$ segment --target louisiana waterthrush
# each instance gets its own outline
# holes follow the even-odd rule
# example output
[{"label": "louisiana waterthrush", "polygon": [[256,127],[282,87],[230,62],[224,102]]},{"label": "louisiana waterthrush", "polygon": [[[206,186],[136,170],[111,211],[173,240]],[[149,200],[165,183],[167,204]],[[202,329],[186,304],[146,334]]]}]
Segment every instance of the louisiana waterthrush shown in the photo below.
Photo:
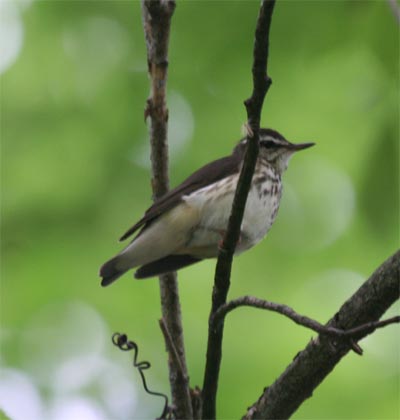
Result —
[{"label": "louisiana waterthrush", "polygon": [[[182,268],[208,258],[217,257],[219,245],[227,227],[235,191],[245,153],[247,138],[243,138],[236,146],[231,155],[211,162],[195,172],[182,183],[158,200],[147,210],[142,218],[122,236],[122,241],[140,229],[133,241],[115,257],[105,263],[100,270],[103,286],[107,286],[131,268],[139,267],[135,273],[135,278],[146,278]],[[282,174],[286,169],[290,158],[294,152],[311,147],[314,143],[292,144],[279,133],[271,129],[260,129],[259,133],[260,145],[259,154],[246,204],[241,230],[240,238],[235,250],[236,255],[250,248],[259,242],[267,233],[275,220],[279,206],[282,192]]]}]

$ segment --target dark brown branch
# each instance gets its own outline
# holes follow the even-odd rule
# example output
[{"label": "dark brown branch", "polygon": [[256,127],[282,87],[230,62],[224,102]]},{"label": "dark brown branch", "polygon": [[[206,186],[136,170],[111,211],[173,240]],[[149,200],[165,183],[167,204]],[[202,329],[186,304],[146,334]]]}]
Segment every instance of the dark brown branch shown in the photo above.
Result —
[{"label": "dark brown branch", "polygon": [[351,329],[345,330],[323,325],[317,321],[296,312],[290,307],[286,305],[268,301],[251,296],[242,296],[227,303],[220,307],[214,316],[213,321],[214,328],[225,319],[226,315],[235,309],[244,306],[267,310],[270,311],[279,313],[287,317],[296,323],[312,330],[318,333],[338,337],[352,337],[361,334],[370,334],[375,330],[391,324],[400,322],[400,316],[397,316],[381,321],[370,322]]},{"label": "dark brown branch", "polygon": [[212,327],[211,319],[220,306],[225,303],[229,289],[233,254],[240,235],[240,228],[258,154],[260,118],[263,102],[266,94],[271,83],[271,79],[267,75],[267,61],[268,55],[270,26],[275,0],[263,0],[259,14],[255,36],[253,72],[253,92],[251,97],[245,101],[248,117],[249,139],[243,165],[236,190],[227,230],[219,254],[215,274],[207,349],[205,373],[203,385],[203,418],[210,419],[216,419],[216,399],[220,366],[222,354],[223,324],[218,325],[216,329]]},{"label": "dark brown branch", "polygon": [[[149,116],[151,121],[150,132],[152,175],[152,185],[154,200],[167,193],[169,186],[168,167],[167,132],[168,111],[166,105],[166,91],[168,60],[168,45],[171,19],[175,8],[175,0],[143,0],[142,5],[142,13],[148,57],[148,69],[151,82],[151,92],[145,111],[145,120]],[[177,418],[183,418],[188,419],[192,418],[192,412],[184,347],[180,304],[177,280],[175,272],[160,276],[160,287],[162,315],[166,327],[170,335],[173,346],[169,346],[169,376],[173,403]],[[177,350],[178,360],[171,352],[172,347]]]},{"label": "dark brown branch", "polygon": [[269,38],[272,15],[275,3],[275,0],[263,0],[260,10],[256,29],[253,56],[253,65],[252,69],[253,83],[253,91],[251,96],[245,102],[248,118],[248,123],[252,131],[256,132],[260,125],[261,112],[265,96],[268,91],[272,81],[267,72],[268,66],[269,44]]},{"label": "dark brown branch", "polygon": [[[321,333],[317,338],[312,340],[303,351],[299,353],[279,378],[272,385],[265,389],[263,393],[255,404],[249,408],[243,419],[288,419],[305,400],[311,396],[314,390],[334,368],[339,361],[354,347],[355,342],[372,332],[366,325],[378,321],[390,306],[399,298],[400,284],[400,250],[381,265],[359,289],[355,294],[346,301],[339,311],[327,324],[327,328],[350,331],[354,341],[343,338],[329,336]],[[386,320],[380,325],[385,326]]]}]

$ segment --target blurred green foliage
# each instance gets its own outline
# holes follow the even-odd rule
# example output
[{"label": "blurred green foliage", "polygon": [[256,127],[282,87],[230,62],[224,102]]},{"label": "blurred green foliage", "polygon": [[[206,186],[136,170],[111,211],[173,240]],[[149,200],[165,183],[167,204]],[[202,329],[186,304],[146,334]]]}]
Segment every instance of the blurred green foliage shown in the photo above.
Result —
[{"label": "blurred green foliage", "polygon": [[[46,402],[52,392],[36,378],[24,339],[44,309],[41,323],[53,322],[54,332],[35,357],[49,358],[66,335],[54,311],[45,309],[78,301],[94,309],[104,320],[108,332],[123,331],[139,343],[143,357],[154,364],[147,376],[156,388],[168,390],[166,355],[157,320],[161,315],[157,280],[134,282],[128,274],[109,289],[101,289],[97,275],[99,266],[122,247],[115,241],[151,204],[150,174],[146,152],[147,129],[142,116],[149,89],[139,1],[25,2],[17,3],[24,30],[23,46],[15,63],[2,74],[1,92],[2,186],[2,251],[1,284],[2,364],[30,374]],[[265,242],[234,261],[230,297],[249,294],[284,303],[324,323],[383,260],[398,247],[399,218],[398,158],[399,30],[394,16],[386,1],[278,1],[273,19],[269,66],[273,83],[264,107],[262,124],[277,129],[293,142],[315,141],[318,146],[294,158],[285,177],[285,189],[279,217]],[[176,185],[195,169],[213,159],[228,154],[241,135],[240,128],[246,118],[243,100],[250,95],[253,37],[259,1],[210,2],[179,1],[172,24],[168,89],[170,98],[171,184]],[[237,418],[279,374],[314,335],[278,315],[242,308],[227,318],[218,402],[219,418]],[[361,343],[366,353],[362,358],[350,353],[296,414],[296,419],[399,419],[399,344],[395,327],[388,327]],[[182,271],[179,278],[188,362],[192,386],[202,384],[214,262],[210,260]],[[114,350],[110,340],[104,347],[106,357],[123,364],[139,395],[134,418],[155,418],[161,404],[144,395],[127,356]],[[77,392],[91,396],[90,387],[81,386]],[[85,338],[72,344],[79,349]],[[40,334],[32,340],[42,341]]]}]

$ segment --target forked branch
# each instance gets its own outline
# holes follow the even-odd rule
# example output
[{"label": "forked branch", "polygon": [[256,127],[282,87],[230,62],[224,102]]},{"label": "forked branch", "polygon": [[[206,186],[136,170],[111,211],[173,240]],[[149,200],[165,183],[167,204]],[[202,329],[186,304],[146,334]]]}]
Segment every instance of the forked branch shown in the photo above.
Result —
[{"label": "forked branch", "polygon": [[[386,321],[376,323],[380,318],[393,303],[399,298],[400,284],[400,250],[381,265],[361,287],[343,305],[338,312],[327,324],[325,328],[317,338],[312,340],[303,351],[299,353],[278,379],[270,386],[266,388],[256,403],[249,408],[243,419],[288,419],[305,400],[311,396],[314,390],[334,368],[339,361],[351,350],[357,347],[356,342],[372,332],[374,327],[389,325]],[[335,330],[345,330],[344,336],[340,337]],[[391,319],[389,323],[398,322],[398,317]],[[335,334],[327,334],[327,330]],[[350,341],[348,335],[352,335]]]}]

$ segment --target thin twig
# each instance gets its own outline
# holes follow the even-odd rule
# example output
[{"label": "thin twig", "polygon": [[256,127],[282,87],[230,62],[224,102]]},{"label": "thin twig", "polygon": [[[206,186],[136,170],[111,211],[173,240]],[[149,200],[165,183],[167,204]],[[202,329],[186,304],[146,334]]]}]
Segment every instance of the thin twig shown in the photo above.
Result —
[{"label": "thin twig", "polygon": [[178,371],[181,376],[184,377],[186,373],[185,372],[180,356],[175,346],[167,326],[164,320],[165,319],[160,318],[159,323],[160,327],[164,336],[168,352],[174,359],[174,362],[178,368]]},{"label": "thin twig", "polygon": [[398,322],[398,316],[378,323],[377,322],[390,306],[399,298],[400,290],[400,250],[384,262],[359,289],[342,306],[338,312],[328,323],[326,327],[332,331],[339,330],[344,330],[346,334],[352,336],[352,340],[333,339],[324,332],[310,342],[304,350],[300,352],[277,380],[270,386],[266,388],[256,403],[249,408],[243,419],[288,419],[305,400],[311,396],[317,387],[349,351],[358,347],[354,340],[359,340],[372,332],[374,328],[381,327],[393,322]]},{"label": "thin twig", "polygon": [[216,399],[220,366],[222,355],[223,323],[216,328],[212,327],[211,319],[220,306],[225,304],[230,285],[230,279],[233,255],[240,236],[240,230],[247,198],[249,192],[258,154],[259,131],[261,110],[265,96],[271,83],[271,79],[267,75],[267,64],[270,26],[275,0],[263,0],[259,13],[255,35],[253,73],[253,94],[245,103],[247,109],[249,130],[247,147],[242,168],[237,186],[227,229],[219,254],[216,267],[210,317],[205,370],[202,395],[203,401],[203,417],[207,419],[216,419]]},{"label": "thin twig", "polygon": [[364,336],[369,334],[373,332],[377,329],[382,328],[391,324],[400,323],[400,316],[395,316],[385,320],[366,323],[356,327],[346,330],[342,330],[331,327],[326,327],[326,330],[321,332],[324,334],[338,335],[340,336],[347,337]]},{"label": "thin twig", "polygon": [[[168,61],[168,45],[171,19],[175,8],[175,0],[142,0],[142,16],[147,48],[148,70],[151,82],[151,93],[144,113],[145,119],[150,118],[150,132],[152,175],[152,186],[154,199],[159,198],[169,190],[168,169],[168,160],[167,133],[168,111],[166,105],[166,92]],[[176,409],[176,417],[189,419],[193,417],[184,348],[180,303],[176,273],[170,273],[160,276],[160,288],[162,315],[170,335],[174,347],[179,355],[180,366],[176,363],[176,359],[170,353],[169,362],[169,375],[173,404]],[[182,374],[178,374],[181,370]]]},{"label": "thin twig", "polygon": [[215,314],[213,320],[213,324],[214,328],[225,319],[226,315],[235,309],[244,306],[267,310],[279,313],[287,317],[296,323],[312,330],[318,333],[338,337],[353,337],[370,333],[379,328],[381,328],[391,324],[400,322],[400,316],[396,316],[382,321],[369,322],[347,330],[340,329],[333,327],[323,325],[317,321],[298,313],[290,307],[286,305],[268,301],[251,296],[242,296],[227,303],[219,308]]}]

